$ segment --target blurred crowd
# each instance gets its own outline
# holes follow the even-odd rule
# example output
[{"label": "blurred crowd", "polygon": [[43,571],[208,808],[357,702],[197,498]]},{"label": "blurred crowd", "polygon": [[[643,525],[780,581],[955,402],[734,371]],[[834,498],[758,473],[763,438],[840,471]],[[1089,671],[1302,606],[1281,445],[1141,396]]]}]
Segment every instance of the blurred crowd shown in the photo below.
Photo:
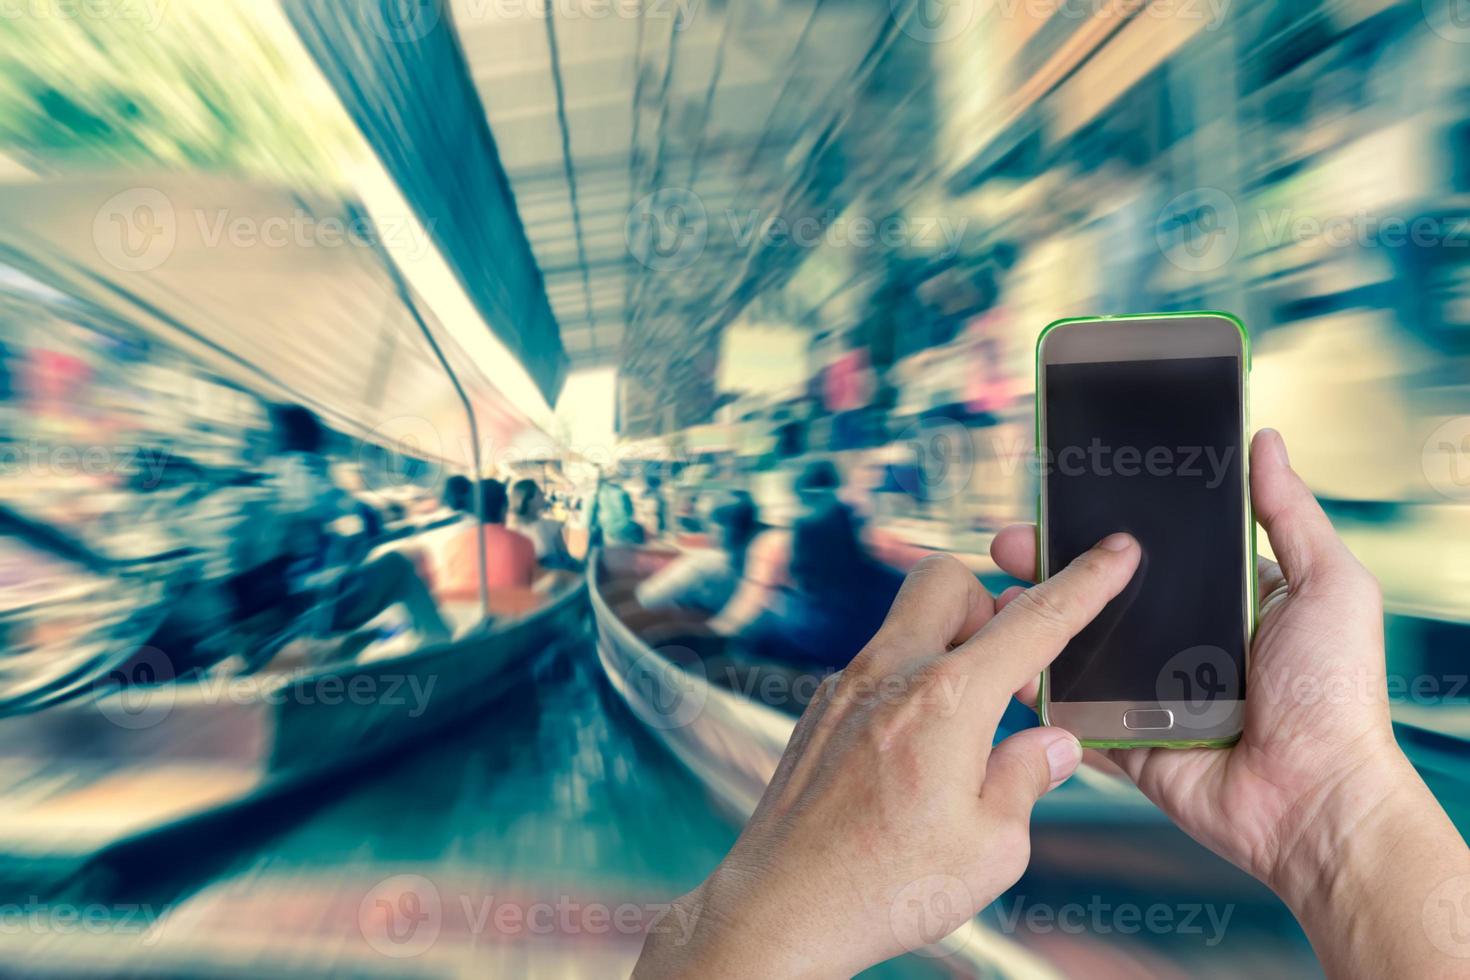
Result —
[{"label": "blurred crowd", "polygon": [[[208,374],[176,354],[114,324],[89,323],[72,311],[70,321],[32,301],[21,316],[18,301],[0,347],[0,410],[8,422],[0,436],[0,526],[5,574],[0,590],[6,657],[4,701],[12,708],[59,673],[108,661],[79,659],[78,649],[118,657],[132,648],[162,653],[175,676],[216,669],[255,671],[271,661],[316,663],[416,649],[534,609],[579,569],[586,539],[563,529],[581,502],[552,463],[528,465],[537,478],[510,472],[474,483],[437,460],[409,457],[332,429],[304,405],[270,402]],[[485,543],[488,595],[481,601],[480,542]]]},{"label": "blurred crowd", "polygon": [[847,485],[840,467],[830,458],[810,458],[794,465],[740,476],[712,477],[705,468],[653,463],[629,465],[632,475],[623,482],[608,478],[600,484],[592,517],[592,541],[603,548],[600,589],[618,617],[656,651],[713,682],[758,697],[763,682],[774,683],[771,706],[797,712],[805,703],[794,682],[818,679],[847,665],[878,629],[908,571],[929,549],[913,545],[873,520],[862,489]]}]

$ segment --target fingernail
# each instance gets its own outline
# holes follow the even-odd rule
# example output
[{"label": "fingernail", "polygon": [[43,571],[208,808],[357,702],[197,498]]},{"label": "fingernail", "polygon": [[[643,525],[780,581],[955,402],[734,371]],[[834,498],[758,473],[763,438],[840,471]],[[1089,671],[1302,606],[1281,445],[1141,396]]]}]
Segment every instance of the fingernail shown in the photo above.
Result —
[{"label": "fingernail", "polygon": [[1288,467],[1291,465],[1285,441],[1279,431],[1271,428],[1261,430],[1272,444],[1274,452],[1282,464]]},{"label": "fingernail", "polygon": [[1053,787],[1065,780],[1074,773],[1082,757],[1082,747],[1075,737],[1068,733],[1062,732],[1046,747],[1046,754]]},{"label": "fingernail", "polygon": [[1102,540],[1098,545],[1101,549],[1116,552],[1124,551],[1131,546],[1134,540],[1130,534],[1119,532],[1110,535]]}]

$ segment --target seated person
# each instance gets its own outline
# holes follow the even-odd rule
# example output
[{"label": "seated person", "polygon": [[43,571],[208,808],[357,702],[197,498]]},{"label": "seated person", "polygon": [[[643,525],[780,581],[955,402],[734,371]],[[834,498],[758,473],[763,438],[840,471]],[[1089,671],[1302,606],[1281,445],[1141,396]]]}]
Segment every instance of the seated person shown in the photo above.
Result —
[{"label": "seated person", "polygon": [[391,606],[401,605],[424,642],[445,642],[451,635],[416,567],[406,557],[392,553],[358,562],[373,543],[366,534],[352,540],[340,539],[329,531],[339,518],[352,513],[367,527],[351,498],[332,482],[324,452],[327,434],[312,412],[296,404],[272,407],[273,443],[258,496],[243,508],[232,549],[238,571],[225,585],[232,596],[236,621],[288,619],[305,613],[312,602],[329,598],[319,590],[319,574],[347,564],[331,598],[331,616],[325,625],[332,633],[358,629]]},{"label": "seated person", "polygon": [[443,506],[462,515],[472,515],[476,510],[473,497],[474,485],[470,479],[462,475],[456,474],[450,476],[445,482],[441,498]]},{"label": "seated person", "polygon": [[718,547],[691,550],[640,584],[635,593],[639,602],[647,609],[672,609],[712,614],[719,611],[729,601],[739,583],[744,566],[746,550],[757,528],[755,507],[748,495],[742,494],[713,510],[710,520],[716,531]]},{"label": "seated person", "polygon": [[389,552],[356,568],[344,577],[334,608],[330,626],[333,631],[355,630],[365,625],[381,612],[396,603],[401,603],[421,638],[428,643],[446,643],[451,637],[451,632],[414,563],[407,556],[394,552]]},{"label": "seated person", "polygon": [[704,537],[706,530],[705,521],[701,518],[697,504],[697,495],[687,490],[679,495],[674,509],[675,513],[674,524],[681,536],[687,535]]},{"label": "seated person", "polygon": [[[735,636],[775,603],[780,590],[791,585],[791,524],[778,520],[770,521],[783,526],[769,527],[755,536],[748,549],[742,572],[742,579],[730,601],[708,625],[714,632],[727,636]],[[794,481],[793,490],[797,508],[796,517],[812,514],[839,503],[840,476],[834,464],[826,460],[814,460],[805,465]]]},{"label": "seated person", "polygon": [[539,574],[534,545],[529,538],[505,525],[508,506],[508,497],[505,484],[495,479],[485,479],[480,484],[484,523],[479,529],[469,525],[459,527],[456,535],[449,543],[435,578],[436,591],[443,595],[466,596],[477,595],[479,590],[479,539],[484,541],[486,561],[486,582],[490,590],[532,589]]},{"label": "seated person", "polygon": [[454,512],[452,518],[447,516],[441,521],[436,520],[435,525],[405,541],[398,549],[412,560],[424,579],[431,583],[445,578],[444,565],[450,549],[457,538],[466,533],[466,528],[477,522],[474,483],[464,475],[454,474],[446,479],[440,498],[442,507]]},{"label": "seated person", "polygon": [[645,477],[644,488],[635,505],[635,518],[644,529],[647,536],[656,538],[661,536],[668,530],[667,505],[663,493],[662,480],[656,475],[650,474]]},{"label": "seated person", "polygon": [[547,501],[539,486],[532,479],[520,479],[512,487],[510,493],[510,510],[509,525],[512,530],[521,533],[531,540],[538,561],[544,569],[575,569],[579,565],[569,554],[565,540],[563,523],[545,515]]},{"label": "seated person", "polygon": [[790,585],[774,591],[770,605],[736,635],[741,646],[748,652],[764,659],[812,664],[839,669],[845,666],[877,631],[902,582],[902,574],[869,556],[861,541],[857,519],[849,506],[834,501],[797,521],[791,539]]},{"label": "seated person", "polygon": [[809,512],[816,512],[837,499],[841,486],[841,476],[834,463],[825,459],[817,459],[807,463],[794,481],[793,490],[801,503]]},{"label": "seated person", "polygon": [[608,545],[643,545],[647,536],[643,526],[634,519],[634,507],[631,497],[625,489],[615,483],[603,482],[598,488],[595,499],[593,521],[595,541]]}]

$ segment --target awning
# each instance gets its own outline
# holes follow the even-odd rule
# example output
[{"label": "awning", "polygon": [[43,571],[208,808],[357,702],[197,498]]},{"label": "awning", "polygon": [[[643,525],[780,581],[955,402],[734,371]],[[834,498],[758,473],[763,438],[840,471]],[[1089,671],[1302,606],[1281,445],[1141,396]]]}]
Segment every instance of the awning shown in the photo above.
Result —
[{"label": "awning", "polygon": [[286,12],[346,108],[436,241],[484,320],[529,372],[549,405],[556,404],[569,362],[495,144],[451,23],[439,1],[406,5],[390,0],[301,0],[284,5]]},{"label": "awning", "polygon": [[[369,244],[348,203],[216,176],[128,173],[0,186],[0,260],[49,285],[101,308],[199,361],[216,374],[267,398],[296,401],[312,408],[339,430],[397,449],[410,442],[419,454],[469,468],[473,446],[465,411],[380,251]],[[407,293],[474,403],[482,450],[490,453],[536,429],[481,373],[422,302]]]}]

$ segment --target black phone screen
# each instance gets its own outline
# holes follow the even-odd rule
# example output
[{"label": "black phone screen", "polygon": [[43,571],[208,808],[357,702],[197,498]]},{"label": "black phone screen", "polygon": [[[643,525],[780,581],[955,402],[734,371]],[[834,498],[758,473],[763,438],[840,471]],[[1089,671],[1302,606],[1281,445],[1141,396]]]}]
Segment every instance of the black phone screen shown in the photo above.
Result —
[{"label": "black phone screen", "polygon": [[1051,667],[1049,698],[1054,701],[1197,701],[1242,698],[1245,665],[1246,539],[1244,525],[1241,366],[1238,356],[1048,364],[1044,369],[1046,510],[1048,568],[1056,572],[1109,533],[1127,530],[1142,544],[1139,570],[1127,588],[1066,647]]}]

